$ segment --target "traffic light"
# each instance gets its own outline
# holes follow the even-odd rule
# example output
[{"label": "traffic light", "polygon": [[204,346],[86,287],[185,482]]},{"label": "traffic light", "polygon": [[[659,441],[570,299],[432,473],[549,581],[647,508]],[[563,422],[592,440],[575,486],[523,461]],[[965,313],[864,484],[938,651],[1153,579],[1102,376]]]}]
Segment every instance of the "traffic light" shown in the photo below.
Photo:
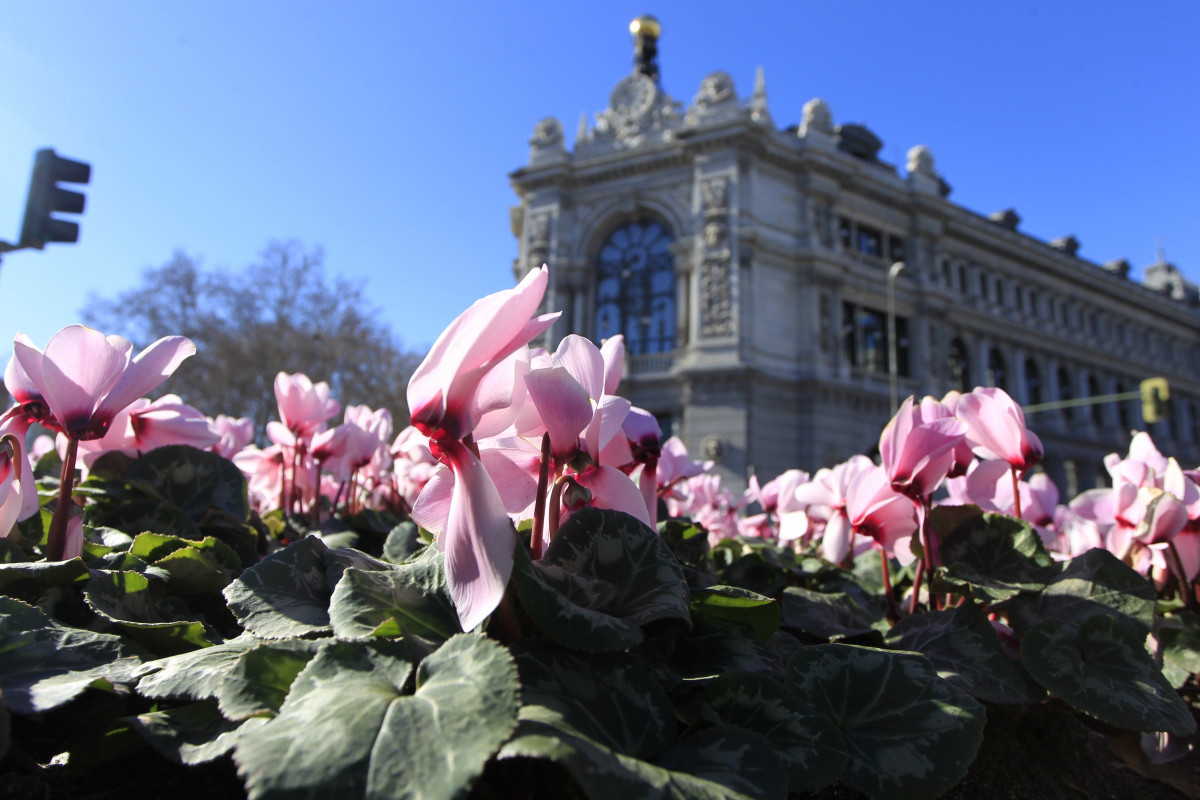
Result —
[{"label": "traffic light", "polygon": [[1161,421],[1167,418],[1169,414],[1169,388],[1167,379],[1162,377],[1144,379],[1140,384],[1140,393],[1142,404],[1142,415],[1145,423],[1153,423]]},{"label": "traffic light", "polygon": [[58,156],[53,149],[43,149],[36,153],[18,247],[43,249],[46,243],[53,242],[75,243],[79,236],[79,224],[52,216],[56,212],[79,214],[84,211],[85,197],[82,193],[60,188],[59,183],[87,184],[90,179],[91,165]]}]

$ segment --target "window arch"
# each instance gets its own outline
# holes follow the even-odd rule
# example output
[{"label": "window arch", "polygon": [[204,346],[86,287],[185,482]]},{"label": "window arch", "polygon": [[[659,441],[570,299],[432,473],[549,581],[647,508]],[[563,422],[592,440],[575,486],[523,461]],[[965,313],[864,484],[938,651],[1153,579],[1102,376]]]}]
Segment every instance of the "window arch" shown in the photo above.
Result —
[{"label": "window arch", "polygon": [[595,338],[598,342],[618,334],[624,334],[626,351],[632,355],[672,351],[675,347],[676,319],[676,297],[674,259],[670,249],[673,239],[671,232],[659,222],[649,218],[621,225],[606,238],[596,258],[596,299]]},{"label": "window arch", "polygon": [[952,388],[964,393],[970,391],[970,370],[967,349],[962,340],[956,337],[950,342],[948,362],[950,382]]}]

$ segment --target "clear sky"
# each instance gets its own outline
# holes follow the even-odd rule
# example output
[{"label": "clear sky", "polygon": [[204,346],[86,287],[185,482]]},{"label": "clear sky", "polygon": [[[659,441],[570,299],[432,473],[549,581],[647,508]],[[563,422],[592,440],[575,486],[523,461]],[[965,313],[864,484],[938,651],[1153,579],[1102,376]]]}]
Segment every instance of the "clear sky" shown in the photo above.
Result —
[{"label": "clear sky", "polygon": [[526,163],[532,128],[542,116],[558,116],[572,141],[580,114],[603,111],[612,86],[631,69],[630,19],[651,12],[662,22],[660,61],[664,90],[689,104],[707,73],[726,70],[743,98],[751,94],[756,66],[764,67],[771,114],[780,128],[799,121],[804,102],[818,96],[830,103],[835,123],[864,122],[885,142],[880,158],[901,166],[911,145],[928,145],[957,202],[983,214],[1013,206],[1023,218],[1022,230],[1045,240],[1073,233],[1082,243],[1080,256],[1099,263],[1124,256],[1139,270],[1154,261],[1158,236],[1169,260],[1200,282],[1200,39],[1200,2],[1186,1],[832,2],[666,2],[411,3],[208,0],[193,3],[74,0],[35,3],[0,0],[0,239],[16,240],[34,151],[45,146],[94,165],[79,244],[8,254],[0,267],[0,338],[23,330],[41,347],[60,326],[76,322],[91,292],[109,296],[138,285],[140,273],[184,250],[214,267],[241,268],[273,238],[324,246],[328,272],[358,280],[406,345],[423,349],[474,298],[511,285],[516,243],[509,230],[509,172]]}]

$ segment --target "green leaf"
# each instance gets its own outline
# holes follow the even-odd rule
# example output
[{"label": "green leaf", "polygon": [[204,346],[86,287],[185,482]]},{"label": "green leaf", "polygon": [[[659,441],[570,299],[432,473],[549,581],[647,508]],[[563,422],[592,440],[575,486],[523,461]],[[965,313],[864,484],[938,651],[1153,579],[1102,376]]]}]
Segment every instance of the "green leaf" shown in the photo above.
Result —
[{"label": "green leaf", "polygon": [[782,617],[779,603],[773,599],[747,590],[728,586],[712,586],[706,589],[692,590],[690,607],[692,614],[749,625],[761,640],[766,641],[780,626]]},{"label": "green leaf", "polygon": [[29,714],[50,710],[71,701],[90,687],[109,689],[115,683],[131,683],[140,663],[136,650],[119,637],[70,627],[19,601],[0,595],[0,700],[5,706],[18,714]]},{"label": "green leaf", "polygon": [[459,634],[426,659],[418,670],[414,695],[404,693],[412,665],[398,657],[400,645],[386,642],[329,644],[300,672],[276,718],[240,736],[234,756],[251,798],[329,797],[408,798],[450,798],[463,794],[516,725],[518,683],[516,670],[505,648],[482,637]]},{"label": "green leaf", "polygon": [[1040,593],[1015,597],[1009,603],[1008,616],[1014,630],[1021,635],[1045,621],[1056,622],[1068,637],[1073,636],[1079,625],[1095,616],[1113,616],[1123,624],[1144,636],[1150,632],[1155,612],[1155,591],[1151,583],[1105,549],[1095,548],[1067,562],[1063,570]]},{"label": "green leaf", "polygon": [[640,758],[650,757],[663,751],[675,738],[674,709],[666,692],[654,677],[652,669],[643,660],[628,654],[577,654],[550,643],[525,640],[513,646],[520,678],[523,705],[539,705],[554,713],[573,729],[616,752]]},{"label": "green leaf", "polygon": [[88,578],[88,569],[81,558],[77,557],[66,561],[54,562],[41,561],[33,562],[0,563],[0,592],[14,594],[28,587],[65,586],[85,583]]},{"label": "green leaf", "polygon": [[673,518],[659,522],[658,528],[661,539],[670,549],[682,567],[692,589],[707,587],[717,583],[716,569],[706,531],[689,520]]},{"label": "green leaf", "polygon": [[812,714],[788,689],[772,678],[762,675],[739,673],[720,676],[706,688],[700,698],[705,718],[716,723],[738,726],[762,735],[770,744],[788,774],[789,792],[816,790],[834,781],[846,767],[849,758],[841,732],[828,717]]},{"label": "green leaf", "polygon": [[1005,654],[994,629],[978,607],[970,604],[952,609],[913,615],[899,621],[884,638],[889,647],[922,653],[932,662],[939,676],[955,687],[985,702],[1014,704],[1035,702],[1020,668]]},{"label": "green leaf", "polygon": [[631,624],[640,626],[659,619],[690,620],[688,587],[678,563],[656,532],[628,514],[616,511],[588,508],[573,515],[557,532],[539,563],[600,581],[612,587],[614,592],[602,610]]},{"label": "green leaf", "polygon": [[[205,763],[219,758],[232,750],[243,723],[230,721],[221,715],[215,701],[207,700],[172,709],[144,713],[126,719],[156,751],[175,762],[189,766]],[[263,720],[252,719],[245,723],[253,728],[263,724]]]},{"label": "green leaf", "polygon": [[628,650],[643,640],[642,625],[667,618],[689,623],[689,589],[679,564],[655,532],[634,518],[621,512],[588,508],[574,515],[559,529],[541,561],[531,562],[523,546],[517,547],[513,581],[526,611],[546,636],[569,646],[593,652]]},{"label": "green leaf", "polygon": [[224,457],[185,445],[171,445],[154,450],[140,457],[127,472],[125,478],[128,483],[149,489],[159,498],[180,509],[196,522],[204,519],[211,509],[218,509],[239,522],[245,522],[250,514],[246,481],[240,469]]},{"label": "green leaf", "polygon": [[323,645],[321,641],[302,639],[268,641],[241,653],[217,688],[216,694],[221,712],[230,720],[240,720],[259,715],[274,716],[282,705],[294,680],[308,663],[314,658]]},{"label": "green leaf", "polygon": [[732,671],[765,673],[778,671],[779,665],[772,657],[764,643],[746,626],[721,620],[698,616],[693,624],[694,628],[676,642],[670,666],[684,680],[707,680]]},{"label": "green leaf", "polygon": [[841,730],[850,759],[842,779],[873,797],[899,800],[934,797],[959,781],[965,774],[982,740],[985,717],[983,705],[938,677],[931,662],[922,655],[838,644],[803,647],[788,661],[787,684],[805,707],[828,718]]},{"label": "green leaf", "polygon": [[139,671],[138,693],[149,698],[177,698],[199,700],[216,696],[223,683],[242,655],[263,641],[249,634],[244,634],[236,638],[214,646],[147,662]]},{"label": "green leaf", "polygon": [[389,532],[383,547],[383,558],[390,562],[399,564],[412,559],[423,549],[427,546],[427,542],[421,537],[419,527],[410,520],[397,525]]},{"label": "green leaf", "polygon": [[1159,621],[1157,628],[1157,636],[1162,657],[1162,672],[1175,688],[1185,684],[1191,675],[1200,673],[1200,617],[1191,612],[1179,611]]},{"label": "green leaf", "polygon": [[377,571],[365,571],[354,568],[345,570],[333,593],[329,613],[335,636],[347,640],[404,636],[421,646],[423,656],[462,629],[450,594],[444,571],[442,554],[432,547],[416,561]]},{"label": "green leaf", "polygon": [[1037,532],[1027,523],[1012,517],[991,513],[968,517],[940,546],[940,555],[944,565],[935,572],[935,591],[961,593],[986,602],[997,602],[1013,596],[1022,591],[1037,591],[1056,575],[1057,569],[1052,558],[1046,551]]},{"label": "green leaf", "polygon": [[520,724],[515,734],[499,753],[501,759],[520,757],[547,760],[562,766],[571,774],[581,792],[590,800],[759,800],[785,797],[786,777],[777,759],[761,737],[747,731],[726,726],[708,729],[682,742],[663,756],[665,767],[619,753],[580,733],[547,708],[535,705],[522,707]]},{"label": "green leaf", "polygon": [[328,634],[332,632],[328,612],[331,590],[327,580],[325,554],[328,549],[317,537],[305,537],[266,557],[258,564],[248,569],[226,587],[224,593],[230,609],[247,630],[260,638],[281,639],[295,636]]},{"label": "green leaf", "polygon": [[1076,708],[1107,723],[1131,730],[1162,731],[1185,737],[1196,732],[1195,722],[1188,707],[1154,664],[1145,648],[1144,636],[1111,617],[1093,616],[1072,632],[1065,631],[1053,621],[1045,621],[1023,634],[1021,650],[1022,661],[1031,674],[1048,689]]},{"label": "green leaf", "polygon": [[91,573],[91,578],[84,592],[85,599],[90,607],[101,616],[121,626],[129,635],[157,653],[174,654],[213,645],[201,621],[187,619],[193,613],[184,603],[173,597],[157,597],[148,578],[139,572],[96,570]]},{"label": "green leaf", "polygon": [[856,637],[870,637],[882,641],[880,634],[889,628],[879,603],[874,607],[864,607],[847,593],[821,593],[807,590],[801,587],[789,586],[782,595],[782,624],[786,628],[801,632],[821,640],[830,641]]}]

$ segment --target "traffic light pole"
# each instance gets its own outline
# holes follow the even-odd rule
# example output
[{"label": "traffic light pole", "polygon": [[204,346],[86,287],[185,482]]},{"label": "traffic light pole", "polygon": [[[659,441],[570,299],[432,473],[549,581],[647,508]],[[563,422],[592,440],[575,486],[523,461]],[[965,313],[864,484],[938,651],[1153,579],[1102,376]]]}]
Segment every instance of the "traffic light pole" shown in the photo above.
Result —
[{"label": "traffic light pole", "polygon": [[79,223],[57,217],[55,213],[82,214],[87,200],[82,193],[63,188],[59,184],[86,184],[90,182],[91,168],[89,164],[61,157],[53,149],[47,148],[36,152],[19,240],[16,244],[0,240],[0,255],[19,249],[43,249],[48,242],[75,243],[79,239]]}]

